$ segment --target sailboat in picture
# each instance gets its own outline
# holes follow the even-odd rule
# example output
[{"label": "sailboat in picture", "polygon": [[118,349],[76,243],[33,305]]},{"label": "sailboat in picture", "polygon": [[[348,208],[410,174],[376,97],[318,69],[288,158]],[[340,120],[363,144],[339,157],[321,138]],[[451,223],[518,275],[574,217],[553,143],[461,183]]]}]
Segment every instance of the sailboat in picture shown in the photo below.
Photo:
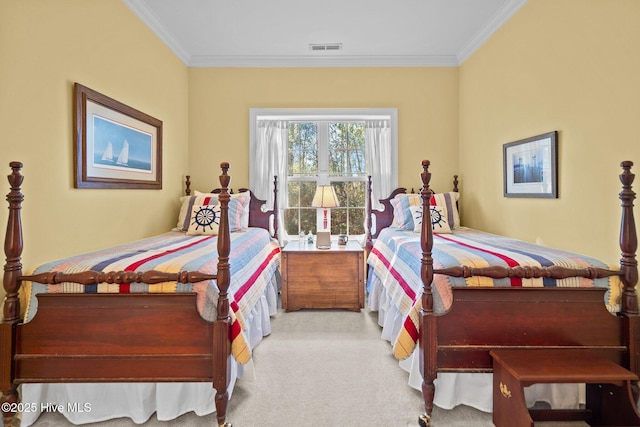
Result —
[{"label": "sailboat in picture", "polygon": [[102,161],[112,162],[113,160],[113,147],[111,142],[108,142],[107,148],[105,150],[101,158]]},{"label": "sailboat in picture", "polygon": [[123,146],[123,147],[116,161],[116,164],[126,166],[128,165],[129,149],[129,145],[127,140],[125,140]]}]

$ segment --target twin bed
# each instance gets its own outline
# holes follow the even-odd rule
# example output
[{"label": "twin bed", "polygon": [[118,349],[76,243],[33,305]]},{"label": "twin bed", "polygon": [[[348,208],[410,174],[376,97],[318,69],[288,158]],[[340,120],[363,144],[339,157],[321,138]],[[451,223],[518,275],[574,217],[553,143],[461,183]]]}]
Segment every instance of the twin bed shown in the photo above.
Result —
[{"label": "twin bed", "polygon": [[[429,424],[434,402],[447,410],[462,403],[486,411],[492,411],[492,359],[489,353],[491,349],[562,349],[589,350],[609,359],[640,375],[640,321],[636,289],[638,274],[635,256],[637,244],[633,205],[631,162],[622,162],[622,219],[620,239],[622,258],[619,266],[610,267],[594,259],[485,233],[460,226],[457,208],[457,192],[431,194],[430,185],[429,161],[423,161],[421,194],[406,194],[405,189],[396,189],[389,198],[381,200],[385,210],[372,210],[367,237],[369,308],[378,312],[383,337],[393,343],[393,350],[401,365],[410,372],[410,385],[423,391],[426,413],[419,419],[422,425]],[[581,388],[576,385],[537,385],[530,388],[529,405],[541,399],[565,411],[573,419],[588,419],[591,414],[575,410]],[[628,425],[638,425],[640,419],[637,413]],[[371,232],[372,218],[375,222],[375,231]],[[550,416],[540,411],[540,417]]]},{"label": "twin bed", "polygon": [[[275,209],[262,212],[263,202],[247,191],[229,195],[228,163],[223,163],[219,192],[190,195],[189,182],[175,230],[125,245],[44,264],[28,276],[22,273],[21,176],[22,163],[11,162],[9,215],[5,245],[6,252],[4,318],[0,328],[0,386],[2,390],[2,412],[5,425],[11,425],[17,412],[21,412],[23,426],[32,424],[42,411],[61,411],[70,421],[79,424],[119,417],[128,417],[141,424],[155,412],[159,420],[169,420],[189,411],[202,415],[215,412],[219,425],[225,425],[227,403],[236,379],[251,362],[251,351],[270,330],[270,317],[276,313],[279,276],[280,248],[276,237],[269,231]],[[21,384],[21,400],[17,395]]]}]

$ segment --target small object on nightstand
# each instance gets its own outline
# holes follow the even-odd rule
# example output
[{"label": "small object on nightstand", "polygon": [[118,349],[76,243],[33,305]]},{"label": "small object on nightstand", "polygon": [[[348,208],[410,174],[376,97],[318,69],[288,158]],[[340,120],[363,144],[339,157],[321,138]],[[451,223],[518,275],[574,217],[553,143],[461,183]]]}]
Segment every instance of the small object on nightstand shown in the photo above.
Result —
[{"label": "small object on nightstand", "polygon": [[338,245],[344,246],[347,245],[349,238],[349,236],[348,235],[340,234],[338,238]]},{"label": "small object on nightstand", "polygon": [[316,241],[316,245],[317,249],[330,249],[331,247],[331,239],[330,232],[328,231],[318,231],[317,234]]},{"label": "small object on nightstand", "polygon": [[313,244],[314,238],[313,240],[313,236],[311,232],[310,230],[307,236],[307,243],[309,244]]}]

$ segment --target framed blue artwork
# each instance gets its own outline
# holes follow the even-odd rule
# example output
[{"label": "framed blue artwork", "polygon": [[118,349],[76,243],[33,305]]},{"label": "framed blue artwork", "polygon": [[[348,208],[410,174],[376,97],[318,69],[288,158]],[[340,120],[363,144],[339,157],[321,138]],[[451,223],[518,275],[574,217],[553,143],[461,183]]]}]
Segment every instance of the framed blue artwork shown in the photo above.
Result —
[{"label": "framed blue artwork", "polygon": [[557,171],[557,130],[509,143],[503,145],[504,197],[558,198]]},{"label": "framed blue artwork", "polygon": [[75,178],[74,183],[76,188],[162,189],[162,121],[148,115],[75,82],[74,87],[74,137],[75,141],[74,154]]}]

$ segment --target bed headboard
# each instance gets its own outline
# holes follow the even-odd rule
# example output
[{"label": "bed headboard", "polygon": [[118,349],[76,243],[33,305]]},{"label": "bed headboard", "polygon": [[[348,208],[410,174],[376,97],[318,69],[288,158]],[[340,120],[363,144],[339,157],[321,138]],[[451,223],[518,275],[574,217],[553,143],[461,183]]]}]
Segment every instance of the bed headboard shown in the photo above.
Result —
[{"label": "bed headboard", "polygon": [[[367,200],[367,210],[370,214],[367,217],[367,222],[366,226],[367,230],[367,246],[369,249],[373,239],[377,238],[381,230],[391,225],[393,220],[393,208],[390,201],[398,194],[406,194],[406,188],[401,187],[394,190],[387,198],[378,200],[383,205],[383,210],[373,209],[371,199],[372,191],[371,187],[372,183],[370,176],[368,182],[368,187],[367,191],[368,195]],[[375,216],[375,232],[371,232],[373,225],[372,220]]]},{"label": "bed headboard", "polygon": [[[249,227],[256,227],[265,229],[276,239],[278,239],[278,206],[277,202],[278,198],[278,183],[277,176],[274,176],[274,204],[273,209],[266,209],[266,200],[258,199],[250,189],[245,188],[241,188],[235,193],[233,189],[229,189],[229,194],[234,194],[248,192],[250,193]],[[190,174],[185,177],[185,196],[191,196],[191,188]],[[220,193],[221,188],[214,188],[211,193],[216,194]]]},{"label": "bed headboard", "polygon": [[271,218],[273,218],[273,232],[272,236],[278,240],[278,214],[277,193],[278,189],[277,184],[277,177],[274,177],[274,204],[273,209],[266,209],[266,200],[258,199],[251,190],[244,188],[239,189],[239,193],[249,191],[250,195],[249,227],[258,227],[263,228],[271,232]]},{"label": "bed headboard", "polygon": [[[373,246],[373,239],[377,238],[381,230],[391,225],[393,221],[393,208],[390,201],[398,194],[406,194],[407,192],[406,188],[402,187],[396,188],[387,198],[378,200],[383,205],[383,210],[373,209],[371,201],[372,193],[372,179],[370,175],[368,179],[367,196],[367,204],[366,208],[369,213],[366,218],[366,247],[369,252]],[[459,192],[458,185],[458,175],[454,175],[452,192]],[[372,232],[372,220],[375,216],[375,232]],[[411,194],[416,193],[412,187]],[[425,166],[428,168],[428,164]]]}]

